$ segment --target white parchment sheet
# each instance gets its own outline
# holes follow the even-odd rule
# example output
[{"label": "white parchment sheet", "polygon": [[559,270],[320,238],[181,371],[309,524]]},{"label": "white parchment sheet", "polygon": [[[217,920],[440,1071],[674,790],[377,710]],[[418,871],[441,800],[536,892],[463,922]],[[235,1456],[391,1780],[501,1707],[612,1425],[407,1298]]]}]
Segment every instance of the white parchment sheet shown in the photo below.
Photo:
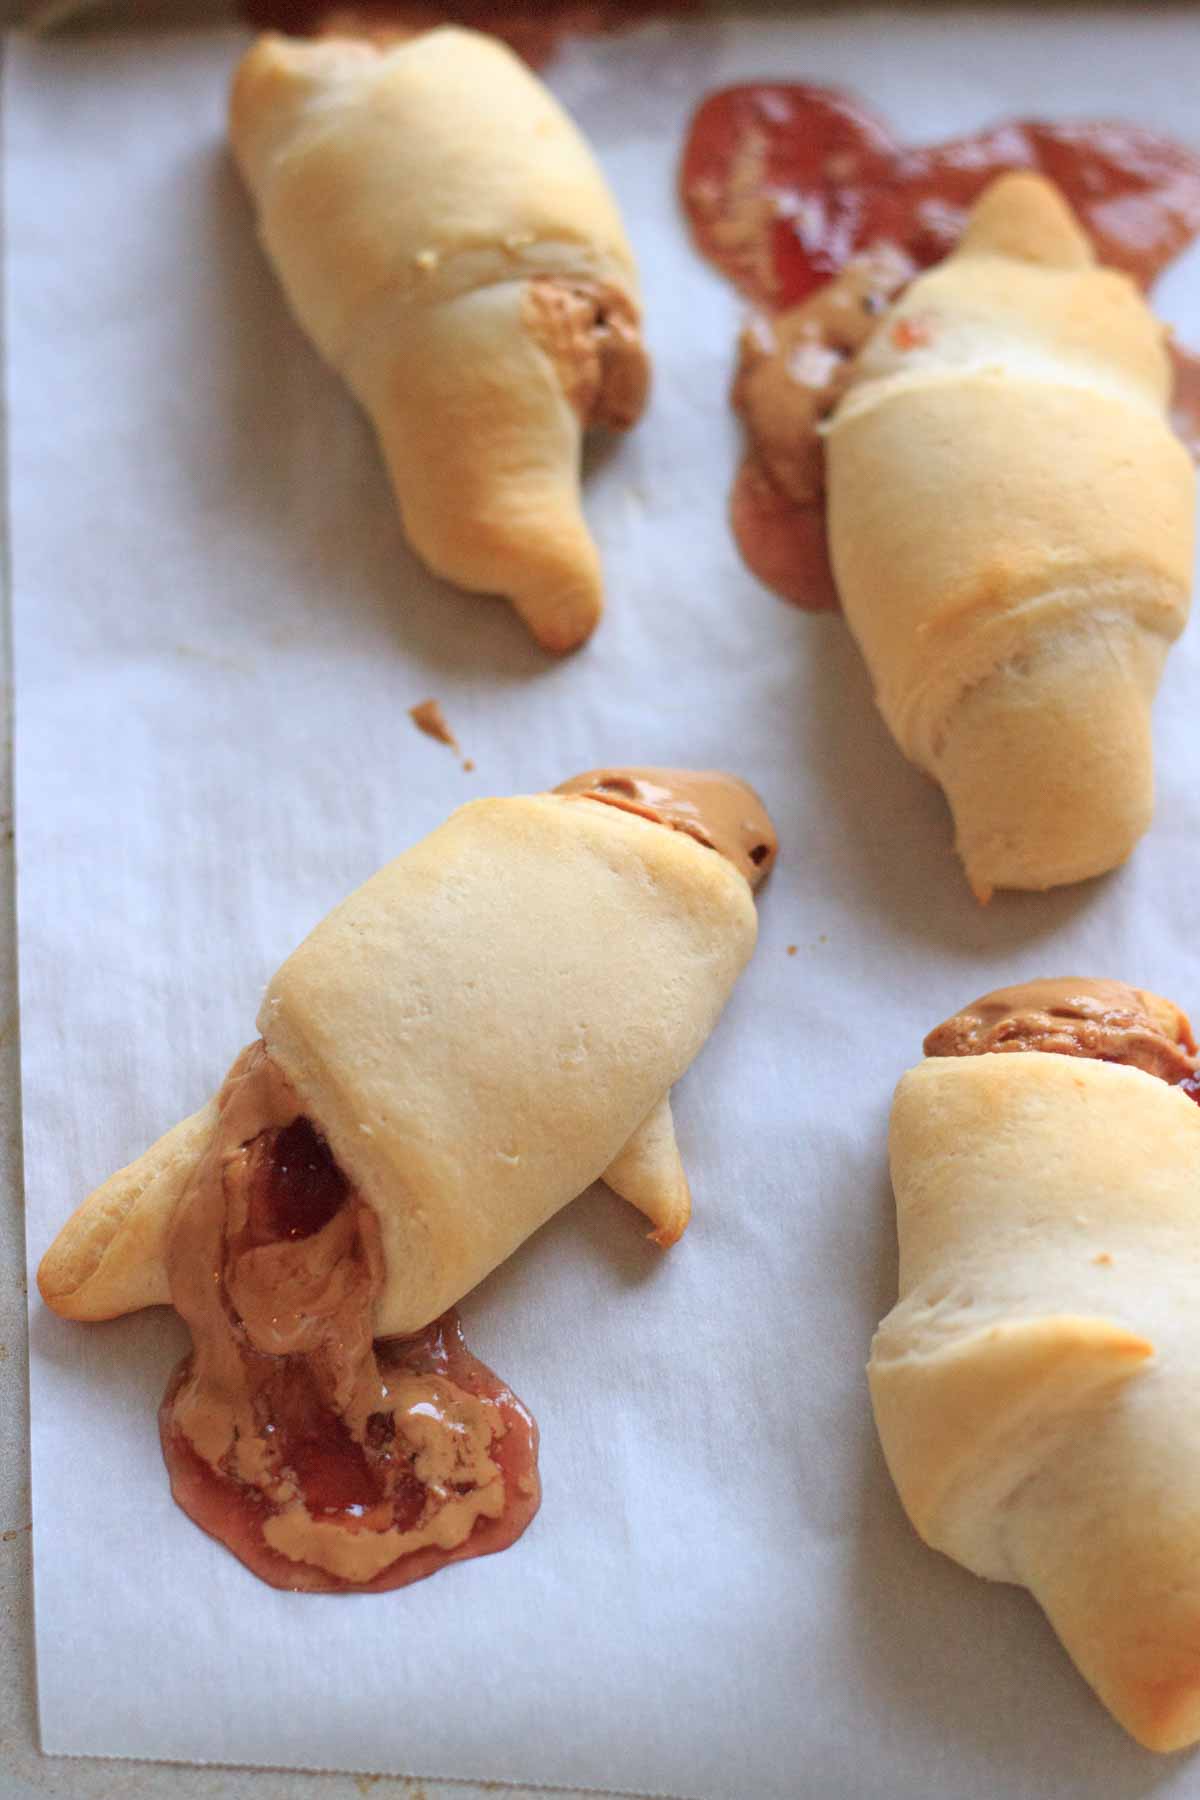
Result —
[{"label": "white parchment sheet", "polygon": [[[5,109],[21,1004],[30,1269],[85,1191],[212,1093],[252,1026],[263,982],[311,925],[352,887],[471,795],[536,790],[603,760],[730,766],[756,783],[777,817],[784,852],[761,902],[761,947],[715,1036],[677,1093],[678,1132],[695,1190],[695,1223],[669,1256],[646,1245],[639,1215],[598,1189],[563,1213],[465,1303],[469,1339],[532,1406],[542,1426],[544,1509],[519,1546],[387,1597],[311,1597],[270,1592],[174,1508],[159,1453],[154,1411],[185,1336],[166,1310],[86,1329],[31,1306],[38,1680],[45,1750],[574,1784],[720,1799],[1200,1794],[1200,1765],[1139,1752],[1093,1701],[1026,1595],[981,1583],[921,1547],[902,1518],[875,1444],[861,1367],[896,1278],[883,1134],[891,1088],[932,1022],[998,982],[1055,971],[1118,974],[1200,1007],[1196,890],[1200,813],[1200,631],[1172,655],[1158,709],[1160,814],[1129,869],[1085,889],[974,906],[956,865],[942,800],[894,751],[840,619],[805,617],[762,592],[740,566],[724,522],[738,433],[725,401],[739,301],[688,248],[672,185],[684,119],[705,88],[760,73],[834,80],[856,88],[920,139],[1016,112],[1137,117],[1195,140],[1200,16],[1029,10],[667,25],[569,50],[553,79],[598,145],[642,257],[657,387],[647,422],[593,457],[588,504],[610,574],[611,611],[590,647],[561,665],[543,659],[506,607],[464,597],[423,575],[406,549],[368,428],[288,319],[221,141],[224,82],[242,40],[234,33],[9,45]],[[1200,343],[1200,258],[1193,255],[1161,289],[1162,305]],[[438,696],[476,771],[413,730],[406,708]]]}]

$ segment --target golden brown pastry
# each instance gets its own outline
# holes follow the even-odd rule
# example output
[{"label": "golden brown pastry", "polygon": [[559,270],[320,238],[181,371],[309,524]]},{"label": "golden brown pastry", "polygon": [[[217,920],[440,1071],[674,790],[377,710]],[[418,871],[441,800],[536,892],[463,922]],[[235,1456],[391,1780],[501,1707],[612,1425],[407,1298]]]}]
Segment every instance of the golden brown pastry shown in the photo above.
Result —
[{"label": "golden brown pastry", "polygon": [[[640,812],[574,792],[471,802],[337,906],[272,978],[258,1020],[264,1045],[351,1180],[378,1212],[388,1275],[376,1312],[376,1337],[418,1330],[469,1291],[541,1224],[603,1174],[623,1194],[621,1169],[638,1167],[633,1198],[665,1245],[683,1232],[690,1204],[669,1115],[669,1092],[705,1040],[754,944],[757,917],[750,889],[774,858],[774,832],[756,796],[740,781],[679,770],[596,770],[596,780],[654,775],[667,824],[671,795],[729,856]],[[168,1300],[165,1247],[172,1215],[215,1130],[217,1102],[210,1102],[85,1200],[40,1263],[41,1295],[63,1317],[98,1320]],[[741,820],[767,852],[743,874],[735,864]]]},{"label": "golden brown pastry", "polygon": [[924,1540],[986,1578],[1022,1584],[1036,1597],[1077,1666],[1116,1718],[1149,1749],[1175,1750],[1200,1739],[1200,1447],[1195,1394],[1200,1371],[1200,1108],[1195,1104],[1197,1056],[1187,1019],[1171,1003],[1116,982],[1039,982],[986,997],[929,1035],[927,1061],[901,1078],[892,1112],[890,1151],[900,1239],[900,1300],[875,1337],[869,1368],[872,1401],[886,1458],[907,1513]]},{"label": "golden brown pastry", "polygon": [[664,1246],[685,1229],[691,1203],[671,1120],[670,1089],[703,1044],[755,942],[753,889],[775,854],[772,826],[751,790],[725,776],[661,770],[597,771],[554,794],[475,802],[375,876],[319,925],[269,983],[258,1021],[261,1038],[238,1057],[217,1098],[88,1198],[43,1258],[38,1279],[44,1300],[66,1318],[98,1319],[169,1301],[191,1329],[193,1352],[172,1378],[159,1419],[174,1494],[187,1513],[273,1586],[310,1591],[384,1591],[515,1542],[537,1510],[536,1426],[516,1395],[468,1352],[450,1307],[564,1204],[600,1177],[641,1210]]},{"label": "golden brown pastry", "polygon": [[[418,1331],[466,1293],[558,1209],[602,1176],[650,1218],[658,1242],[672,1243],[686,1227],[690,1203],[671,1123],[669,1091],[705,1041],[755,943],[756,916],[751,889],[774,859],[774,829],[753,792],[727,775],[615,770],[582,778],[586,790],[473,802],[371,879],[318,926],[271,980],[257,1021],[263,1045],[345,1173],[377,1214],[387,1273],[374,1318],[377,1336]],[[177,1204],[214,1136],[218,1102],[212,1101],[88,1197],[43,1259],[38,1278],[44,1300],[65,1317],[97,1320],[169,1300],[165,1249]],[[655,776],[659,810],[596,803],[588,787]],[[672,803],[686,815],[681,829],[670,829]],[[744,838],[765,851],[751,862]]]},{"label": "golden brown pastry", "polygon": [[431,569],[467,589],[507,595],[542,646],[562,653],[585,641],[603,610],[600,564],[581,512],[579,466],[582,433],[588,425],[630,426],[643,409],[648,379],[633,258],[615,204],[586,144],[546,89],[505,46],[483,34],[446,26],[384,50],[353,39],[291,40],[271,33],[257,40],[238,68],[231,97],[230,141],[258,211],[261,238],[298,320],[366,409],[377,431],[409,538]]},{"label": "golden brown pastry", "polygon": [[1041,889],[1094,876],[1122,862],[1150,822],[1153,798],[1150,710],[1167,649],[1186,621],[1192,565],[1194,486],[1189,457],[1167,422],[1171,382],[1163,331],[1126,275],[1096,266],[1087,239],[1053,186],[1024,172],[999,178],[980,199],[957,252],[911,284],[859,354],[849,389],[826,430],[828,518],[834,572],[847,619],[865,655],[885,720],[904,753],[945,789],[969,882],[982,900],[998,887]]}]

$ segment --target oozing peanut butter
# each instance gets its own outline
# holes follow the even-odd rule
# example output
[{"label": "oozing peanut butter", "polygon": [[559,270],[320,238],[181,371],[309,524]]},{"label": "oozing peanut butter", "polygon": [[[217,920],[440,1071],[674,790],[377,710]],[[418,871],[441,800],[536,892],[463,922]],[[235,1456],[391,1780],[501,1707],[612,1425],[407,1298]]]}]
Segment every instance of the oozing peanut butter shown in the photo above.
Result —
[{"label": "oozing peanut butter", "polygon": [[590,282],[549,275],[532,277],[526,284],[523,307],[526,324],[554,362],[564,391],[585,425],[625,429],[636,423],[644,407],[649,386],[649,361],[642,339],[637,315],[628,297],[619,290]]},{"label": "oozing peanut butter", "polygon": [[1187,1017],[1170,1001],[1114,980],[1060,978],[1035,981],[991,992],[941,1024],[925,1038],[925,1055],[938,1057],[1033,1050],[1121,1063],[1175,1084],[1193,1075],[1198,1065],[1196,1046]]},{"label": "oozing peanut butter", "polygon": [[[401,1585],[456,1555],[502,1547],[521,1531],[538,1504],[531,1456],[520,1470],[500,1449],[513,1426],[533,1425],[511,1396],[468,1356],[409,1356],[406,1344],[373,1344],[372,1323],[384,1272],[375,1214],[346,1181],[285,1077],[260,1042],[242,1054],[224,1085],[215,1137],[180,1203],[167,1254],[172,1301],[192,1332],[193,1354],[173,1384],[163,1410],[164,1449],[181,1504],[275,1585],[317,1588]],[[469,1388],[452,1378],[460,1365],[473,1368]]]},{"label": "oozing peanut butter", "polygon": [[887,307],[914,270],[902,252],[885,245],[856,259],[803,303],[775,315],[755,314],[742,331],[732,403],[745,418],[755,452],[775,485],[789,499],[802,505],[819,499],[824,493],[824,462],[820,428],[852,380],[853,360]]},{"label": "oozing peanut butter", "polygon": [[778,846],[774,826],[757,794],[745,782],[721,772],[665,768],[616,768],[591,770],[562,783],[554,792],[604,803],[678,830],[726,857],[756,890],[773,866]]}]

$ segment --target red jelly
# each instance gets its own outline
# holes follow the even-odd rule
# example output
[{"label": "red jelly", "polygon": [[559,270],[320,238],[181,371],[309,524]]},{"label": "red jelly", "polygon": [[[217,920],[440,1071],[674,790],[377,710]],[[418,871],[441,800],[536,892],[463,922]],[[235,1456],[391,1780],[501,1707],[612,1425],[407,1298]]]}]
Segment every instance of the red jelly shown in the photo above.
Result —
[{"label": "red jelly", "polygon": [[[505,1507],[498,1518],[479,1518],[463,1543],[449,1550],[427,1545],[402,1557],[366,1582],[344,1581],[315,1566],[283,1556],[266,1541],[263,1529],[274,1511],[264,1494],[209,1467],[174,1424],[173,1401],[192,1370],[189,1358],[176,1371],[159,1412],[160,1435],[174,1498],[192,1520],[220,1541],[267,1584],[286,1590],[316,1592],[385,1592],[425,1578],[450,1563],[504,1550],[522,1534],[541,1504],[537,1465],[538,1431],[532,1416],[506,1385],[467,1349],[456,1313],[451,1311],[413,1338],[378,1342],[375,1352],[381,1375],[438,1373],[462,1391],[492,1401],[499,1409],[504,1428],[489,1452],[504,1476]],[[372,1528],[382,1497],[382,1482],[340,1420],[319,1401],[310,1385],[287,1367],[279,1372],[283,1406],[272,1416],[273,1433],[280,1433],[280,1461],[294,1471],[310,1513],[352,1531]],[[387,1526],[409,1531],[417,1523],[428,1499],[424,1485],[411,1473],[389,1483]],[[373,1461],[386,1458],[395,1438],[389,1414],[372,1414]]]},{"label": "red jelly", "polygon": [[752,573],[779,596],[810,611],[837,611],[839,602],[829,561],[823,495],[809,502],[794,501],[775,485],[759,457],[752,454],[745,458],[736,478],[730,500],[730,522],[741,553]]},{"label": "red jelly", "polygon": [[304,1591],[383,1591],[423,1578],[450,1562],[504,1549],[521,1534],[538,1509],[537,1426],[515,1394],[468,1351],[453,1311],[410,1338],[373,1341],[372,1332],[385,1271],[378,1224],[309,1118],[290,1109],[295,1095],[260,1044],[245,1052],[223,1088],[216,1134],[181,1204],[168,1255],[173,1301],[192,1331],[193,1352],[175,1373],[160,1410],[160,1436],[175,1498],[187,1513],[271,1586]]},{"label": "red jelly", "polygon": [[259,1179],[252,1184],[250,1195],[250,1228],[255,1242],[294,1240],[312,1236],[328,1224],[345,1203],[350,1190],[327,1145],[304,1115],[275,1133]]},{"label": "red jelly", "polygon": [[693,117],[681,167],[682,198],[699,247],[753,300],[776,309],[796,304],[863,250],[888,242],[901,248],[919,267],[930,266],[956,245],[971,206],[997,174],[1019,168],[1036,170],[1055,181],[1087,229],[1102,262],[1127,270],[1145,287],[1200,230],[1200,155],[1151,130],[1115,122],[1056,124],[1012,120],[927,148],[905,148],[887,125],[852,96],[810,85],[761,83],[724,89],[707,97]]}]

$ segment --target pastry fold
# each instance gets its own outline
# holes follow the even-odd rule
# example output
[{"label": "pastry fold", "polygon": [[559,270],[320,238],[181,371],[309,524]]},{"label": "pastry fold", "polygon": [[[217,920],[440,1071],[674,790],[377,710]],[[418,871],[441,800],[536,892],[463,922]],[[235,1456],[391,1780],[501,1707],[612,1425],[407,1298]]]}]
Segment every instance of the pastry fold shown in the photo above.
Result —
[{"label": "pastry fold", "polygon": [[602,611],[601,567],[581,511],[579,466],[582,432],[589,423],[632,425],[644,405],[648,366],[639,336],[640,308],[632,253],[612,197],[585,142],[551,95],[504,45],[482,34],[446,26],[381,52],[369,44],[334,38],[303,42],[268,33],[244,57],[233,82],[229,135],[257,209],[261,237],[296,317],[323,355],[345,378],[377,430],[410,542],[433,571],[470,590],[506,594],[542,645],[567,651],[586,639]]},{"label": "pastry fold", "polygon": [[[648,818],[583,797],[544,795],[473,802],[371,879],[320,924],[270,981],[257,1023],[267,1049],[348,1178],[378,1218],[386,1271],[376,1317],[377,1337],[415,1332],[459,1299],[559,1208],[602,1177],[644,1213],[664,1245],[684,1230],[690,1204],[671,1119],[669,1092],[706,1040],[755,942],[757,920],[749,883],[719,852]],[[64,1316],[94,1320],[170,1299],[164,1252],[175,1210],[214,1132],[215,1106],[209,1105],[89,1196],[41,1263],[38,1281],[45,1301]]]},{"label": "pastry fold", "polygon": [[982,900],[998,887],[1042,889],[1096,875],[1122,862],[1149,824],[1154,803],[1150,710],[1168,647],[1187,619],[1193,552],[1194,483],[1190,460],[1166,418],[1171,383],[1164,332],[1127,276],[1096,265],[1089,244],[1057,190],[1035,174],[1013,174],[994,182],[976,207],[958,251],[912,283],[860,352],[851,385],[826,430],[830,553],[847,619],[867,661],[882,714],[904,754],[942,785],[953,813],[957,845],[972,887]]},{"label": "pastry fold", "polygon": [[1200,1442],[1194,1393],[1200,1357],[1200,1109],[1182,1091],[1139,1069],[1036,1051],[933,1058],[901,1078],[893,1106],[890,1149],[900,1240],[900,1300],[875,1337],[869,1368],[871,1395],[885,1455],[904,1506],[921,1537],[981,1576],[1025,1585],[1039,1602],[1082,1674],[1119,1721],[1149,1749],[1174,1750],[1200,1739]]}]

